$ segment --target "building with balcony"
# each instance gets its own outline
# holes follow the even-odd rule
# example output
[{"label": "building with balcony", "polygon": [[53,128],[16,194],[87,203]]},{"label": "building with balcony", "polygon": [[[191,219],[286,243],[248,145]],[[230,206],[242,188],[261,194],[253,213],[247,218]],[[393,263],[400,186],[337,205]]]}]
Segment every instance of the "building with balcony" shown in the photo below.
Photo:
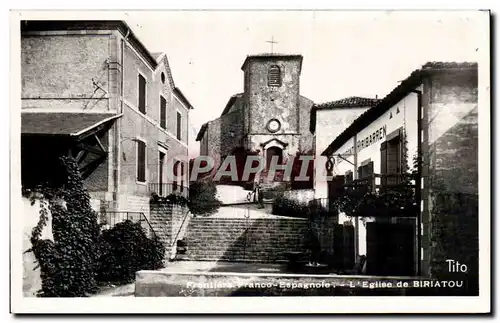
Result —
[{"label": "building with balcony", "polygon": [[124,21],[23,21],[21,25],[22,121],[22,187],[29,187],[38,183],[55,179],[50,166],[57,162],[56,157],[62,154],[72,156],[77,160],[94,208],[99,211],[116,212],[120,211],[149,213],[149,201],[152,193],[164,195],[176,192],[187,196],[188,131],[189,113],[193,107],[174,82],[166,53],[150,53]]},{"label": "building with balcony", "polygon": [[325,168],[326,157],[320,155],[334,139],[343,131],[352,124],[352,122],[369,109],[377,104],[380,100],[375,98],[358,97],[354,96],[332,101],[318,104],[314,104],[311,110],[310,125],[310,130],[314,137],[313,142],[316,163],[314,179],[314,192],[316,198],[327,198],[327,184]]},{"label": "building with balcony", "polygon": [[[357,253],[371,257],[370,253],[379,255],[393,247],[406,254],[415,266],[414,274],[419,273],[424,276],[450,277],[446,269],[446,259],[452,259],[468,265],[468,278],[477,284],[478,260],[478,65],[474,63],[452,63],[430,62],[415,71],[372,108],[365,112],[335,138],[321,154],[329,159],[327,167],[334,176],[332,183],[340,181],[346,186],[362,182],[370,192],[385,192],[402,183],[404,175],[412,169],[414,174],[415,204],[418,211],[413,218],[403,219],[396,214],[391,214],[392,222],[411,224],[409,230],[369,232],[370,222],[383,222],[376,218],[368,219],[366,224],[356,221],[358,236]],[[330,185],[329,198],[334,199],[338,194],[338,185]],[[386,261],[392,256],[387,254]]]}]

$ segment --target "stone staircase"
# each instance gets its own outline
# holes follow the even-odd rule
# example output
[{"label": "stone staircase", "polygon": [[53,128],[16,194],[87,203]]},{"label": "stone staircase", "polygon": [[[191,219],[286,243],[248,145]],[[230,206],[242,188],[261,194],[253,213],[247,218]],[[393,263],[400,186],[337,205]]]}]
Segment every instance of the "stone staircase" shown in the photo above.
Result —
[{"label": "stone staircase", "polygon": [[286,261],[286,252],[305,251],[304,247],[305,237],[308,232],[308,223],[307,219],[283,218],[266,218],[250,219],[234,218],[209,218],[193,218],[190,222],[184,239],[187,243],[187,255],[189,260],[220,261],[270,262],[281,262]]}]

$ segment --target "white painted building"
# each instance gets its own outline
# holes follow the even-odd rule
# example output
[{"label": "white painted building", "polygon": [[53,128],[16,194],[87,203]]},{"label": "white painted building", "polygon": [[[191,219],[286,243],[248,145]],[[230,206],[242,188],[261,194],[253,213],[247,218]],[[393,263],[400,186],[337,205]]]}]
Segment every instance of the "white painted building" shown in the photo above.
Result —
[{"label": "white painted building", "polygon": [[[364,113],[338,135],[321,154],[333,162],[333,175],[343,175],[346,182],[375,174],[399,174],[403,171],[405,162],[410,169],[419,151],[422,158],[422,166],[418,167],[420,187],[417,194],[420,199],[420,213],[415,221],[422,231],[416,230],[415,253],[417,269],[423,275],[429,275],[432,265],[432,249],[430,225],[445,211],[436,210],[435,192],[464,196],[469,200],[476,200],[478,194],[477,173],[477,128],[478,124],[477,115],[477,63],[442,63],[434,62],[425,64],[422,68],[415,71],[397,87],[374,107]],[[366,255],[366,228],[362,221],[352,219],[358,230],[357,255]],[[462,254],[451,248],[444,253],[458,257]],[[477,209],[471,208],[466,216],[477,217]],[[477,245],[477,241],[471,240],[467,247]],[[339,224],[350,219],[340,216]],[[377,178],[376,185],[383,185],[381,178]],[[468,235],[463,239],[471,239]]]},{"label": "white painted building", "polygon": [[358,97],[347,97],[347,98],[325,103],[314,105],[311,111],[310,129],[314,136],[314,151],[316,158],[316,162],[319,167],[315,167],[315,172],[314,185],[316,198],[327,198],[327,184],[323,166],[326,161],[326,157],[320,155],[333,140],[363,113],[380,101],[377,99]]}]

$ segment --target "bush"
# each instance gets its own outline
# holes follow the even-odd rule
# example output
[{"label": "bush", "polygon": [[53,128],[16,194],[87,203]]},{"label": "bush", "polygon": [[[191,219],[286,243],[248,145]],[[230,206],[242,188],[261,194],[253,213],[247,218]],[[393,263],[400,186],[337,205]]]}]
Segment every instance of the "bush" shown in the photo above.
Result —
[{"label": "bush", "polygon": [[279,196],[273,201],[272,208],[272,214],[277,215],[288,216],[293,217],[308,218],[309,214],[309,206],[305,203],[301,203],[283,196]]},{"label": "bush", "polygon": [[163,204],[165,203],[170,204],[174,204],[182,206],[184,206],[188,205],[189,201],[188,199],[181,195],[176,193],[172,193],[166,196],[167,197],[162,197],[155,193],[152,193],[150,200],[150,203],[155,204]]},{"label": "bush", "polygon": [[165,251],[164,245],[157,238],[151,239],[148,238],[140,223],[134,223],[128,220],[117,224],[112,228],[102,232],[100,248],[102,252],[99,261],[99,267],[97,271],[97,280],[103,282],[125,283],[132,282],[135,278],[135,273],[139,270],[152,270],[162,268]]},{"label": "bush", "polygon": [[194,182],[190,184],[189,193],[190,199],[188,205],[190,212],[194,215],[209,215],[215,213],[218,209],[222,203],[216,198],[217,193],[217,189],[215,183],[210,180],[207,179]]},{"label": "bush", "polygon": [[319,217],[323,217],[338,216],[338,212],[336,209],[330,210],[327,207],[320,203],[320,200],[316,199],[315,199],[313,200],[312,200],[308,203],[309,211],[311,214]]}]

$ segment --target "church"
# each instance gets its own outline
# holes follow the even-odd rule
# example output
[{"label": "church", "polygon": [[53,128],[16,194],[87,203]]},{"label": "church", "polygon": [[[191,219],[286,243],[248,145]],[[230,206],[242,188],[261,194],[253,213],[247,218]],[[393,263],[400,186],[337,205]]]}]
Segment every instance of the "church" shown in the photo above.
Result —
[{"label": "church", "polygon": [[216,162],[240,149],[260,154],[268,164],[273,156],[278,156],[278,162],[282,161],[289,156],[294,156],[298,153],[310,153],[313,149],[313,135],[310,131],[310,118],[313,101],[300,94],[300,79],[303,57],[299,55],[287,54],[260,54],[247,56],[241,68],[244,75],[244,91],[233,95],[229,99],[219,118],[206,123],[201,127],[196,139],[200,144],[200,155],[213,157]]}]

